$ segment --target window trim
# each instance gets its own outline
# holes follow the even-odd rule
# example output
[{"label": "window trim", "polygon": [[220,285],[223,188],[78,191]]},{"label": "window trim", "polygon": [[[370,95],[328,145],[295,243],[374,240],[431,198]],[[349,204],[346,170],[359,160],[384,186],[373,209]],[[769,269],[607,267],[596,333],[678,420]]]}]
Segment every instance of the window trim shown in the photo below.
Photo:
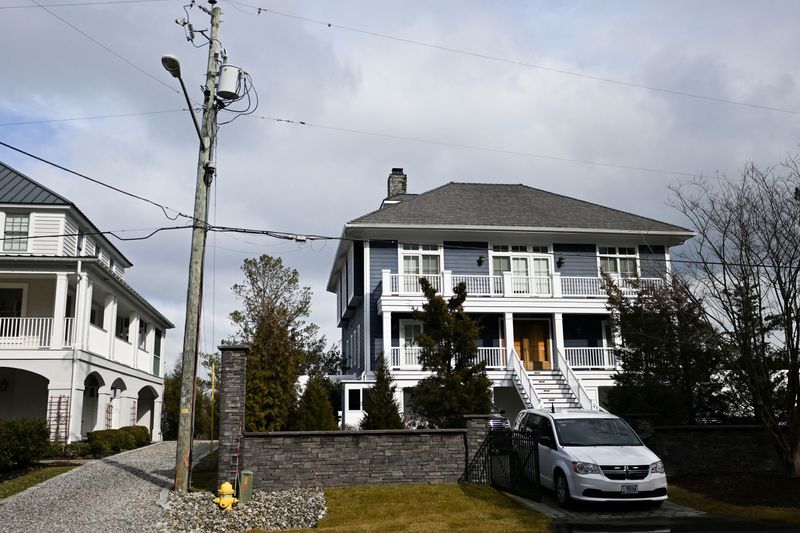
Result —
[{"label": "window trim", "polygon": [[[596,245],[597,268],[598,276],[603,272],[601,266],[601,258],[615,258],[617,269],[617,273],[608,273],[611,277],[626,279],[630,279],[632,278],[622,276],[620,272],[619,263],[619,259],[622,258],[628,259],[633,258],[635,263],[636,270],[635,275],[636,278],[641,277],[641,265],[638,246],[600,245]],[[634,253],[633,255],[627,254],[619,254],[619,248],[633,249]],[[616,252],[612,254],[600,252],[601,248],[613,248]]]},{"label": "window trim", "polygon": [[[508,257],[511,270],[508,271],[513,273],[513,258],[526,258],[528,261],[529,273],[529,277],[534,276],[533,271],[533,259],[547,259],[547,276],[552,277],[554,270],[553,253],[550,245],[498,245],[489,243],[489,266],[490,276],[502,276],[502,272],[495,272],[494,261],[494,257]],[[512,246],[525,246],[526,251],[512,251]],[[546,248],[547,252],[537,251],[531,251],[535,248]],[[505,247],[508,249],[496,251],[494,247]]]},{"label": "window trim", "polygon": [[[3,228],[3,241],[2,252],[15,252],[30,253],[30,241],[32,226],[32,213],[28,212],[19,212],[12,211],[4,213]],[[25,217],[27,220],[26,232],[24,240],[24,248],[20,249],[12,248],[8,248],[6,246],[23,242],[20,232],[20,238],[10,241],[5,240],[9,233],[8,228],[9,220],[14,217]],[[19,232],[10,232],[14,234]]]},{"label": "window trim", "polygon": [[[418,275],[421,277],[428,275],[434,275],[441,276],[444,269],[444,248],[443,244],[437,243],[433,244],[429,243],[415,243],[399,242],[397,247],[398,253],[398,263],[397,270],[398,274]],[[439,270],[436,274],[425,274],[422,272],[423,268],[423,256],[438,256]],[[409,256],[415,256],[419,257],[419,273],[411,273],[405,272],[403,258]],[[416,250],[407,250],[403,248],[407,245],[420,247]],[[436,247],[436,250],[422,250],[425,246]]]},{"label": "window trim", "polygon": [[[398,320],[398,338],[399,346],[402,350],[406,345],[405,340],[404,330],[406,325],[416,325],[420,326],[421,332],[424,332],[424,325],[421,320],[413,319],[403,318]],[[410,344],[410,346],[417,346],[414,344]]]}]

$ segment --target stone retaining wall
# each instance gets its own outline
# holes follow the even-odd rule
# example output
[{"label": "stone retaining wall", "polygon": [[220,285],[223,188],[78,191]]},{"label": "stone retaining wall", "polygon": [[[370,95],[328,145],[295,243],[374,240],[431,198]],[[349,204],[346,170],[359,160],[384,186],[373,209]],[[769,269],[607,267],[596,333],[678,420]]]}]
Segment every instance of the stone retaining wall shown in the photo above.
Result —
[{"label": "stone retaining wall", "polygon": [[307,487],[328,487],[388,483],[455,483],[464,470],[467,430],[449,430],[405,431],[357,431],[249,433],[245,435],[244,461],[247,469],[254,471],[254,485],[262,490],[272,490]]}]

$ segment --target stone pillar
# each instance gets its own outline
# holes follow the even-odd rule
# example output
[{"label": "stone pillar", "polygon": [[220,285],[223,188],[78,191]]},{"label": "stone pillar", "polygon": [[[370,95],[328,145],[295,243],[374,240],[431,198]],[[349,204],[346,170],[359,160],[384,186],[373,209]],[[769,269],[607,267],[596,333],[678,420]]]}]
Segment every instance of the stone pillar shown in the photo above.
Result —
[{"label": "stone pillar", "polygon": [[152,442],[158,442],[162,440],[161,427],[161,421],[162,403],[161,399],[155,399],[153,405],[153,426],[151,429],[151,438]]},{"label": "stone pillar", "polygon": [[218,346],[221,356],[219,428],[218,483],[235,482],[237,457],[239,472],[244,467],[242,453],[244,449],[244,444],[241,440],[245,423],[246,363],[246,359],[249,349],[247,345],[236,344]]},{"label": "stone pillar", "polygon": [[465,415],[464,418],[466,423],[465,446],[465,457],[466,461],[465,465],[469,465],[470,461],[486,438],[489,432],[488,421],[493,416],[490,414],[477,414],[475,415]]},{"label": "stone pillar", "polygon": [[110,388],[103,386],[98,390],[97,413],[97,417],[95,425],[93,429],[94,431],[101,430],[110,429],[110,422],[108,419],[107,411],[111,401],[111,397]]}]

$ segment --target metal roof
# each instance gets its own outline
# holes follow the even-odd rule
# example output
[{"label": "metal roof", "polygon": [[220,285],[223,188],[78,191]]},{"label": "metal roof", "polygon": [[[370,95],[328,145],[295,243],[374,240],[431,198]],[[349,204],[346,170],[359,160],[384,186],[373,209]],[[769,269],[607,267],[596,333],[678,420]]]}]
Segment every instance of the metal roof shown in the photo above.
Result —
[{"label": "metal roof", "polygon": [[69,201],[21,173],[1,162],[0,163],[0,203],[27,204],[50,205],[74,205]]}]

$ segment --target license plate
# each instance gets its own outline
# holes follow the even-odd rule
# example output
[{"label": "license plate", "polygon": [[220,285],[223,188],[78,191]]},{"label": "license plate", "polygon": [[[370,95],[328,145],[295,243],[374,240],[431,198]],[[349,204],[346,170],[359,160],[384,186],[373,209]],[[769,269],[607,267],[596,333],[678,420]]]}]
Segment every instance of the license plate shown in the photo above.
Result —
[{"label": "license plate", "polygon": [[624,484],[622,485],[621,486],[621,493],[624,494],[638,494],[638,485],[632,484]]}]

